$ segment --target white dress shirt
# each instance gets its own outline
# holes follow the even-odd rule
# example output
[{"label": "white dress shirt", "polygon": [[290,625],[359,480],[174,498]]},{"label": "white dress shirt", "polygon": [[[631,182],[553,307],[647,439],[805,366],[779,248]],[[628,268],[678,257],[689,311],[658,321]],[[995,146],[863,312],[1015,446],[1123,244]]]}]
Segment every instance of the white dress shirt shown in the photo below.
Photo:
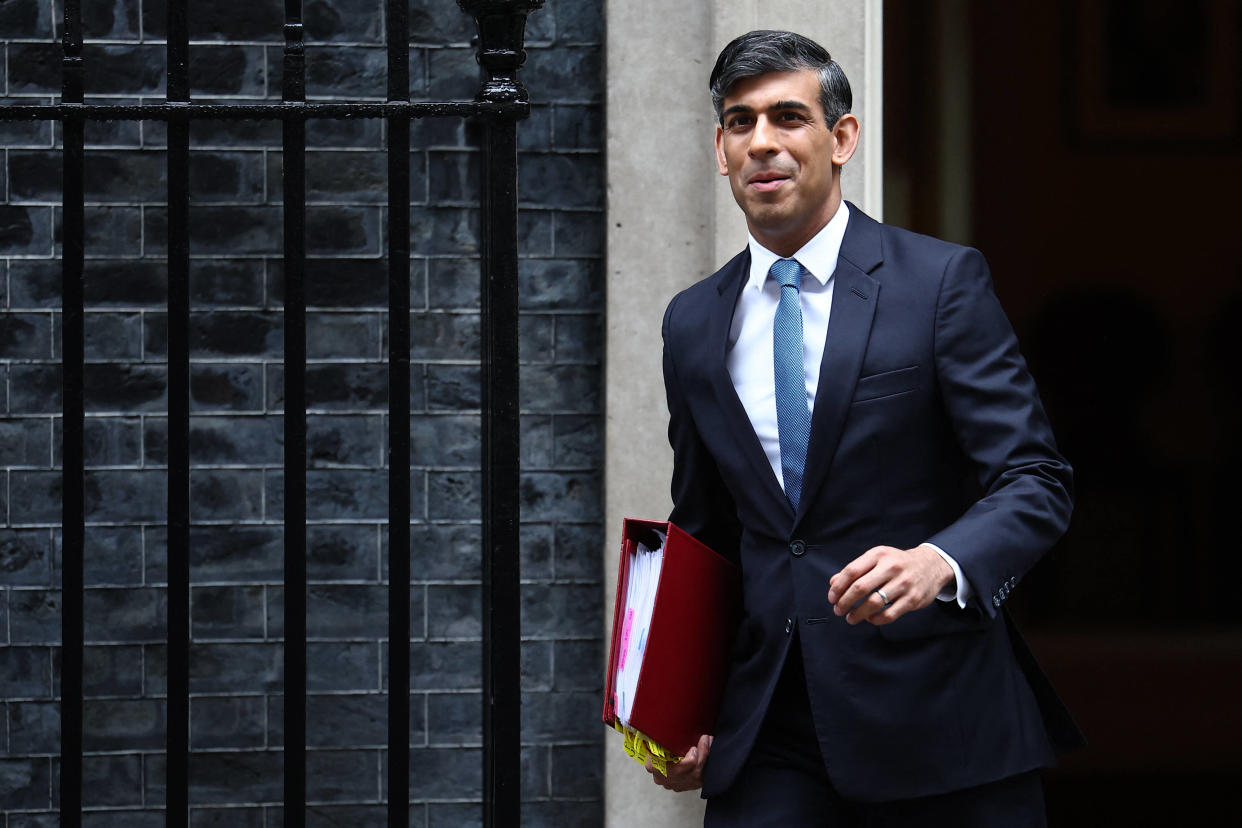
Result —
[{"label": "white dress shirt", "polygon": [[[781,257],[764,247],[748,233],[750,258],[749,279],[739,294],[727,342],[727,365],[733,384],[778,481],[784,486],[780,452],[774,381],[773,322],[780,297],[780,285],[768,276],[771,266]],[[805,270],[799,294],[803,321],[803,362],[808,410],[814,411],[820,366],[827,339],[834,286],[833,276],[849,217],[849,209],[843,200],[831,220],[793,256]],[[953,569],[957,591],[948,588],[938,596],[942,600],[956,600],[963,608],[973,591],[956,561],[936,545],[928,543]]]}]

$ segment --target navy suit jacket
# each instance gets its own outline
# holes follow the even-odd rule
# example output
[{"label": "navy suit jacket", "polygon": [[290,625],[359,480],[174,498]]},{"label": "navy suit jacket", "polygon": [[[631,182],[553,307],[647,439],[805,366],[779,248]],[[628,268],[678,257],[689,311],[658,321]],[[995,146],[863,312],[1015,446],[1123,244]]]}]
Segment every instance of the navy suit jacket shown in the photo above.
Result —
[{"label": "navy suit jacket", "polygon": [[[1074,747],[1082,737],[1001,608],[1011,590],[1064,531],[1072,509],[1072,470],[1060,454],[1010,325],[995,297],[985,261],[977,251],[877,223],[853,206],[841,248],[799,508],[792,510],[755,434],[726,368],[726,345],[737,297],[748,276],[748,252],[672,299],[663,322],[664,368],[674,460],[672,521],[742,566],[743,608],[702,795],[720,794],[736,779],[750,750],[797,628],[818,741],[833,785],[846,797],[879,802],[961,789],[1051,763],[1055,749]],[[956,558],[976,594],[968,608],[939,600],[886,626],[850,625],[832,614],[826,595],[830,576],[874,545],[910,548],[928,540]]]}]

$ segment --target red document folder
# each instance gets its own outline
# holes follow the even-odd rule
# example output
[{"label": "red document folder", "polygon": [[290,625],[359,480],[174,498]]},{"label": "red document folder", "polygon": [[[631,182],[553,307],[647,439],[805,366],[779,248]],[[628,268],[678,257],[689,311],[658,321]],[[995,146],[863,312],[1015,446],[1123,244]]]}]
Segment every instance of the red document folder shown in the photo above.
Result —
[{"label": "red document folder", "polygon": [[629,569],[639,538],[652,549],[658,544],[654,529],[668,533],[651,622],[629,725],[678,756],[684,756],[702,734],[712,734],[724,685],[740,602],[740,574],[737,567],[672,523],[629,518],[624,521],[602,721],[612,726],[616,721],[614,691],[622,628],[621,614],[625,599]]}]

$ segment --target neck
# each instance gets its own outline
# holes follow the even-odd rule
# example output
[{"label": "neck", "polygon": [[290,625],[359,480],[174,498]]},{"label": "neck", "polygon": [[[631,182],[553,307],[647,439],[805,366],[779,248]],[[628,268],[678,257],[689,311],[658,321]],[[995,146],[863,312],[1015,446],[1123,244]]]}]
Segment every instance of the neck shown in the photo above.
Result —
[{"label": "neck", "polygon": [[773,228],[760,228],[747,221],[749,231],[759,243],[769,250],[783,258],[791,257],[806,244],[828,224],[835,215],[840,206],[842,199],[838,188],[834,190],[821,209],[815,213],[814,219],[793,227]]}]

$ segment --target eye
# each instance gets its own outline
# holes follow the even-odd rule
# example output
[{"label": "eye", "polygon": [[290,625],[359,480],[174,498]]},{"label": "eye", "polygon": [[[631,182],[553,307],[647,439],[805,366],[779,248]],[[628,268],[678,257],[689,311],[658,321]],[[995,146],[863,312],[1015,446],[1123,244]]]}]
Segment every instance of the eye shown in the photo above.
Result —
[{"label": "eye", "polygon": [[726,121],[726,128],[730,130],[734,130],[747,127],[753,122],[753,117],[749,115],[734,115]]},{"label": "eye", "polygon": [[790,110],[779,113],[777,119],[778,121],[787,122],[801,122],[807,120],[804,114],[796,110]]}]

